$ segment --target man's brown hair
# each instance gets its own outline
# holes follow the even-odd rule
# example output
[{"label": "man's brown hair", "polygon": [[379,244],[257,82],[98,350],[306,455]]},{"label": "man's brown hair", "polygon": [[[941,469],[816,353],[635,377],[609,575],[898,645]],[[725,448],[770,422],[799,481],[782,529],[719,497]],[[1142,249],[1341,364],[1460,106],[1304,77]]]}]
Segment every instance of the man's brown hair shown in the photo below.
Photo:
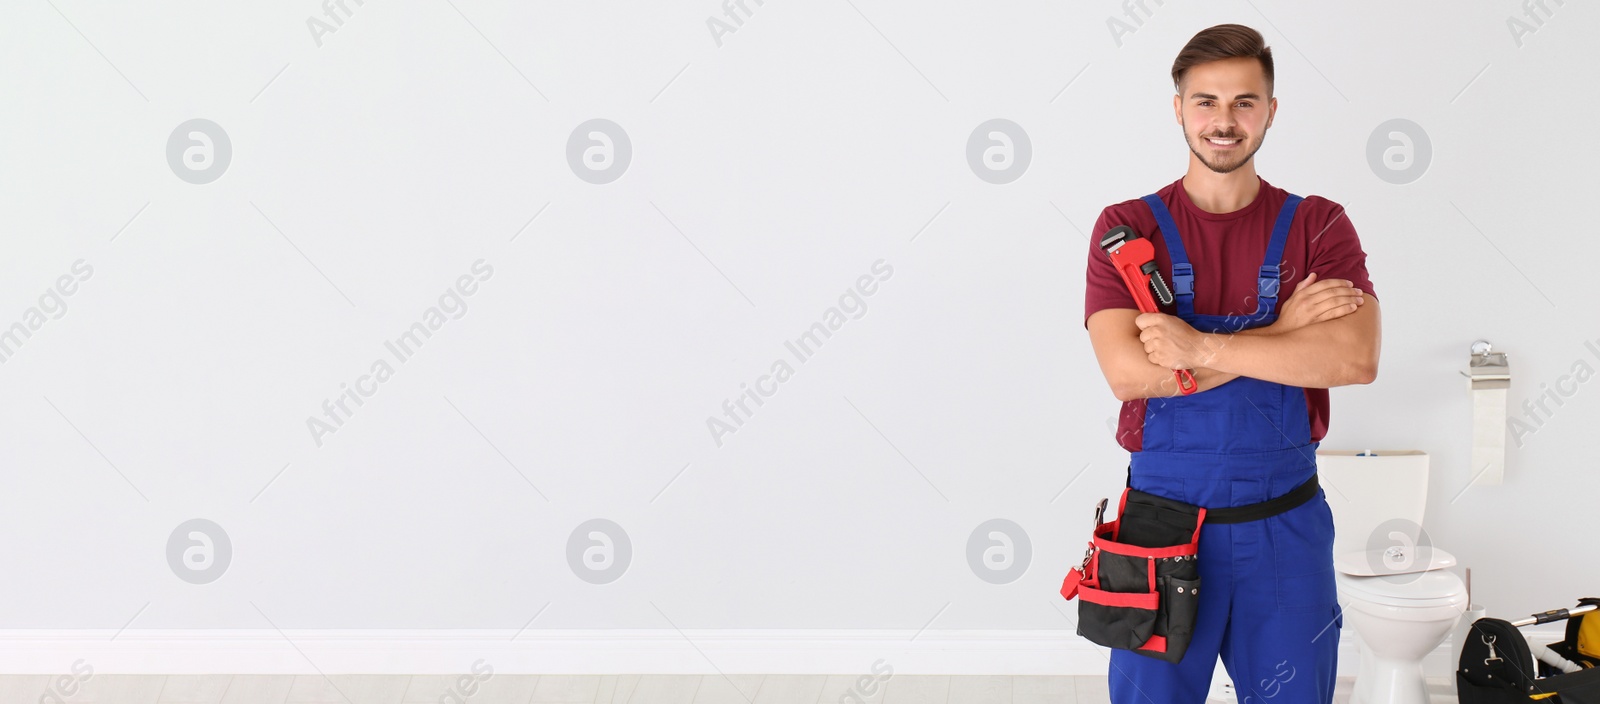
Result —
[{"label": "man's brown hair", "polygon": [[1231,58],[1257,58],[1261,64],[1268,86],[1268,97],[1272,96],[1274,80],[1273,61],[1270,48],[1265,45],[1263,37],[1257,30],[1238,24],[1221,24],[1203,30],[1195,35],[1179,53],[1172,67],[1172,75],[1175,89],[1181,93],[1180,84],[1188,69],[1196,65]]}]

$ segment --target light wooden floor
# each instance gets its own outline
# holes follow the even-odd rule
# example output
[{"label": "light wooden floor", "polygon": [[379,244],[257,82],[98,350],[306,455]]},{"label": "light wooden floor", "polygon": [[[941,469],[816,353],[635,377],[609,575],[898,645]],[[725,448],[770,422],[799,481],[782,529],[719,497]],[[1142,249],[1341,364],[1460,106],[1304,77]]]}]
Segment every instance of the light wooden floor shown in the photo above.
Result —
[{"label": "light wooden floor", "polygon": [[[0,702],[89,704],[415,704],[446,702],[485,704],[838,704],[855,684],[860,675],[626,675],[578,676],[556,675],[491,675],[470,692],[457,686],[457,675],[180,675],[105,675],[94,675],[72,687],[61,684],[61,676],[29,675],[0,675]],[[891,676],[874,694],[860,698],[866,704],[1109,704],[1106,677],[988,676]],[[1429,680],[1430,694],[1436,703],[1456,702],[1443,680]],[[1339,678],[1335,703],[1347,704],[1353,678]],[[446,697],[453,689],[459,698]]]}]

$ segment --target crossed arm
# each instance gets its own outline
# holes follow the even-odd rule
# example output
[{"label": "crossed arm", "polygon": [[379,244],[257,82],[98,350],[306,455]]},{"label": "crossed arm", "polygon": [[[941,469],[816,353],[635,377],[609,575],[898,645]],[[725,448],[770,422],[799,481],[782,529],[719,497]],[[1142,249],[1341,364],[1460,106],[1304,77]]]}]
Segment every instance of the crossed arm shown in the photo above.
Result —
[{"label": "crossed arm", "polygon": [[1163,314],[1144,314],[1132,309],[1105,309],[1092,314],[1087,323],[1096,356],[1113,393],[1120,401],[1179,395],[1173,369],[1191,368],[1200,394],[1242,376],[1307,388],[1329,388],[1342,385],[1371,383],[1376,378],[1380,345],[1380,318],[1377,300],[1369,295],[1364,303],[1350,314],[1288,330],[1277,329],[1277,324],[1231,333],[1200,333],[1177,317]]}]

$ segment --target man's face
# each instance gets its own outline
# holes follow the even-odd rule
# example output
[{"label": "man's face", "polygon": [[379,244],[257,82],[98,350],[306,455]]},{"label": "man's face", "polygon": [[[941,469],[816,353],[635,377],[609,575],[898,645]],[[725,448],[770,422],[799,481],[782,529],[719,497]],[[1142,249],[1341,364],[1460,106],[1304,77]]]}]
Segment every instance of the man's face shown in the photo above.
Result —
[{"label": "man's face", "polygon": [[1183,93],[1175,97],[1175,110],[1189,148],[1205,166],[1217,173],[1229,173],[1248,163],[1263,142],[1276,108],[1276,98],[1268,98],[1269,90],[1260,62],[1253,58],[1233,58],[1196,65],[1187,70],[1180,88]]}]

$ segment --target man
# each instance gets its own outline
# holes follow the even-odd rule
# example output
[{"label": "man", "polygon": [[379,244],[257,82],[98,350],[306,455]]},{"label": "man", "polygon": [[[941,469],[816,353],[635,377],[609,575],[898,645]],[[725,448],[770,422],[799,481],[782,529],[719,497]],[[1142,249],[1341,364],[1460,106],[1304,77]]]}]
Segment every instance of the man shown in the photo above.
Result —
[{"label": "man", "polygon": [[[1341,612],[1335,596],[1332,512],[1316,479],[1315,450],[1328,429],[1328,387],[1373,382],[1379,359],[1379,310],[1357,235],[1340,205],[1317,196],[1297,197],[1260,179],[1253,161],[1276,112],[1271,52],[1255,29],[1227,23],[1201,31],[1181,51],[1172,67],[1175,118],[1191,151],[1186,175],[1154,194],[1107,207],[1095,225],[1087,268],[1086,323],[1098,362],[1122,409],[1117,442],[1130,452],[1129,487],[1213,510],[1263,503],[1276,515],[1202,526],[1198,558],[1202,586],[1194,632],[1181,662],[1171,663],[1121,648],[1111,650],[1110,693],[1113,704],[1202,704],[1220,655],[1242,701],[1332,702]],[[1142,313],[1098,243],[1105,231],[1126,224],[1155,245],[1157,265],[1176,295],[1175,313]],[[1183,396],[1172,372],[1192,369],[1197,389]]]}]

